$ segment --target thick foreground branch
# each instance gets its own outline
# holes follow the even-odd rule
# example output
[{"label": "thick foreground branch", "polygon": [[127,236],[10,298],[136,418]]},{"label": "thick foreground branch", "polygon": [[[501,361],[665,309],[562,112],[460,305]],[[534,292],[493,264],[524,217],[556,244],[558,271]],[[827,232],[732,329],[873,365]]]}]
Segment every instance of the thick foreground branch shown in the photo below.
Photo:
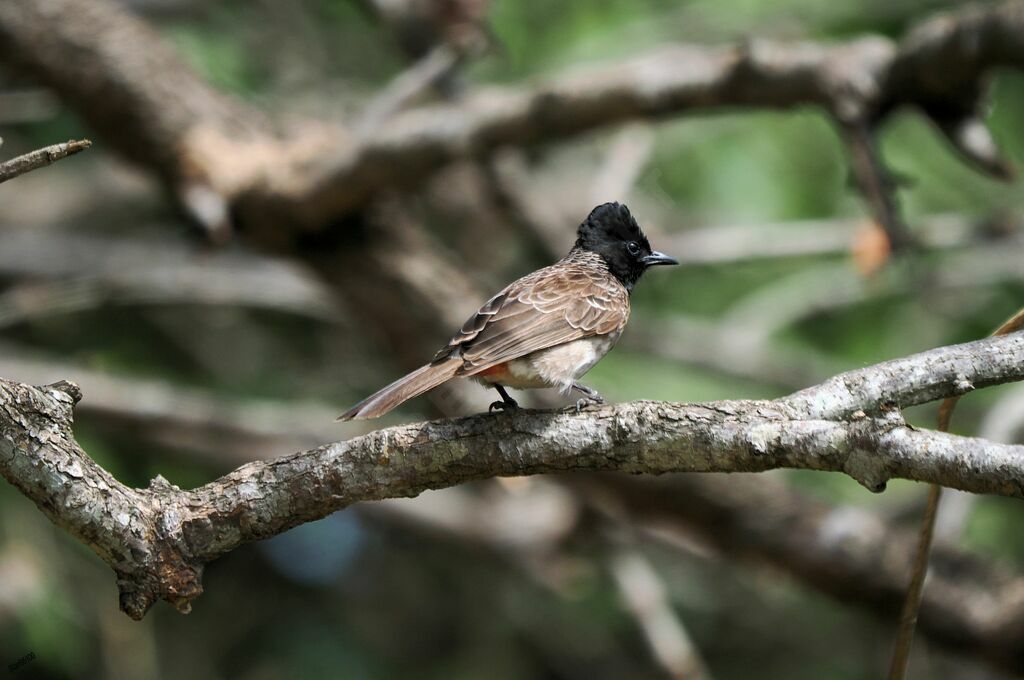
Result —
[{"label": "thick foreground branch", "polygon": [[[575,501],[551,502],[570,488],[575,499],[594,491],[636,520],[654,519],[660,529],[688,527],[726,554],[769,563],[803,583],[890,620],[895,620],[912,558],[914,535],[864,510],[824,504],[776,479],[759,474],[638,476],[576,473],[557,476],[559,486],[539,481],[513,493],[476,495],[469,487],[455,487],[409,499],[394,499],[358,506],[361,512],[439,539],[486,548],[515,563],[532,565],[534,556],[554,551],[576,531],[592,530],[566,517],[575,513]],[[0,374],[41,385],[72,374],[90,396],[76,407],[76,416],[113,433],[128,433],[137,449],[167,449],[210,470],[225,469],[329,441],[337,431],[332,412],[309,404],[245,405],[164,386],[165,395],[154,401],[154,384],[93,374],[73,365],[23,360],[0,362]],[[977,654],[1013,672],[1024,653],[1024,578],[982,558],[942,543],[938,545],[922,607],[921,631],[933,644]],[[1011,429],[1019,419],[996,407],[988,417]],[[991,432],[997,442],[1011,439]]]},{"label": "thick foreground branch", "polygon": [[689,405],[654,402],[628,403],[581,412],[525,411],[399,426],[271,461],[250,463],[199,489],[184,492],[158,477],[147,489],[131,489],[118,482],[83,452],[71,434],[72,408],[81,396],[77,387],[66,382],[40,388],[0,380],[0,472],[55,522],[94,549],[117,573],[123,611],[138,620],[158,598],[168,600],[184,612],[199,594],[202,565],[248,541],[263,539],[360,501],[406,496],[482,478],[572,470],[619,471],[634,473],[758,471],[784,467],[846,472],[870,489],[880,491],[891,477],[907,478],[975,492],[1024,497],[1024,448],[910,428],[897,408],[962,393],[972,385],[988,385],[1024,378],[1024,334],[1018,334],[938,349],[852,372],[780,400],[719,402]]}]

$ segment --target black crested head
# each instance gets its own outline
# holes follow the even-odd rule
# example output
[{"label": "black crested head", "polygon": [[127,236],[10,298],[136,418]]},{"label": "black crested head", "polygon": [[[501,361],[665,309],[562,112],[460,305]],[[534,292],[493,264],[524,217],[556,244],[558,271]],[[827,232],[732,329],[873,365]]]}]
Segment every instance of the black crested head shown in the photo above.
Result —
[{"label": "black crested head", "polygon": [[679,264],[674,258],[652,250],[647,238],[626,206],[618,203],[606,203],[595,207],[578,228],[576,248],[596,253],[604,259],[613,275],[630,290],[648,267],[663,264]]}]

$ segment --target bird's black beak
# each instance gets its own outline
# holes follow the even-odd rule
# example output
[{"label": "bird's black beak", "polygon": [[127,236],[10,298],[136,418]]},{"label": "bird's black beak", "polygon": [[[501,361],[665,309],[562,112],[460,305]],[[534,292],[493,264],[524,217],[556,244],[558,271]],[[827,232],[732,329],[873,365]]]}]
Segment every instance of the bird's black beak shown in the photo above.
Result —
[{"label": "bird's black beak", "polygon": [[678,265],[679,261],[675,258],[657,251],[654,251],[640,260],[647,267],[658,265]]}]

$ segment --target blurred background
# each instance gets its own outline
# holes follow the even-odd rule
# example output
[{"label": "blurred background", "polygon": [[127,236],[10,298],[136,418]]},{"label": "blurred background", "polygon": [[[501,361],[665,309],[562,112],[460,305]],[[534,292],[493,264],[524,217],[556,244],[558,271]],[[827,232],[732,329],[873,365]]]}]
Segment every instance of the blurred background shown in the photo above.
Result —
[{"label": "blurred background", "polygon": [[[1024,301],[1021,219],[1024,185],[991,180],[966,165],[927,121],[912,111],[896,113],[877,137],[917,248],[896,258],[850,179],[845,150],[832,122],[817,109],[731,111],[638,122],[453,164],[424,184],[394,191],[353,219],[348,231],[383,236],[297,239],[287,251],[255,246],[243,228],[226,236],[184,211],[152,169],[123,161],[110,132],[97,132],[27,69],[0,61],[0,158],[70,138],[92,137],[92,150],[0,186],[0,376],[35,384],[74,379],[86,395],[76,411],[76,435],[89,454],[126,484],[144,486],[158,473],[185,489],[200,485],[251,459],[275,457],[391,424],[482,410],[494,397],[473,384],[412,401],[380,422],[334,424],[336,413],[433,355],[460,321],[503,284],[562,255],[573,242],[575,225],[600,201],[626,201],[659,249],[678,256],[685,266],[654,272],[637,287],[630,329],[587,381],[610,400],[655,399],[690,401],[781,396],[844,370],[986,335]],[[843,475],[784,471],[759,475],[641,480],[591,475],[486,481],[409,500],[363,504],[259,544],[245,546],[206,568],[204,593],[187,617],[160,603],[138,624],[119,612],[110,569],[5,483],[0,484],[0,663],[35,655],[16,675],[60,678],[682,678],[874,678],[884,669],[894,635],[902,565],[923,505],[925,486],[897,481],[874,496]],[[459,98],[491,85],[527,85],[582,65],[630,56],[673,41],[719,44],[757,37],[841,41],[869,32],[897,37],[952,1],[568,0],[388,0],[120,0],[118,9],[141,18],[212,86],[277,120],[308,118],[370,129],[394,109]],[[1018,501],[948,494],[939,524],[939,553],[960,577],[930,582],[932,597],[967,598],[983,618],[1024,585],[1024,510]],[[1006,678],[1024,671],[1024,640],[996,640],[932,620],[927,605],[910,669],[912,678]],[[953,424],[956,432],[1021,442],[1024,390],[1010,385],[964,398]],[[1010,162],[1024,162],[1024,74],[1006,71],[993,78],[987,123]],[[911,411],[910,421],[931,428],[934,406]],[[385,320],[405,304],[417,308],[399,328]],[[541,395],[539,405],[560,404],[557,395]]]}]

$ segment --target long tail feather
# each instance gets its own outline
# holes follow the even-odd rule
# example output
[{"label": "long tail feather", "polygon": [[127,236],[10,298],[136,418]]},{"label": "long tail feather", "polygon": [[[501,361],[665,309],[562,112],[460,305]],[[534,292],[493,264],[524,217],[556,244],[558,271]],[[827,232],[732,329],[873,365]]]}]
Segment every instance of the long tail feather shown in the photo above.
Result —
[{"label": "long tail feather", "polygon": [[385,414],[406,401],[422,394],[440,385],[454,376],[462,362],[456,359],[442,363],[425,365],[390,384],[362,401],[340,416],[337,421],[347,421],[355,419],[372,419]]}]

